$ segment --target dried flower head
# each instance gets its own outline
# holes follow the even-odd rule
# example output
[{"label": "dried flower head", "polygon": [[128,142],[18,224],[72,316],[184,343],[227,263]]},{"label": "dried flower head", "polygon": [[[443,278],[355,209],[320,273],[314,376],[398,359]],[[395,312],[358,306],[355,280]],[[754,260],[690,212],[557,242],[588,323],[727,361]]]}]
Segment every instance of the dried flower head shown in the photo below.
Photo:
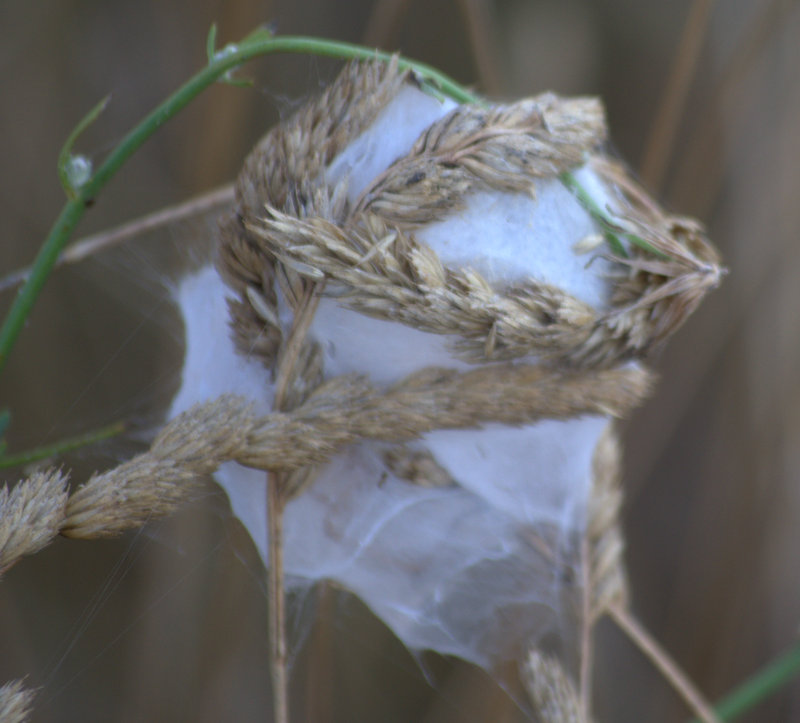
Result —
[{"label": "dried flower head", "polygon": [[[577,593],[564,580],[585,579],[591,620],[625,597],[615,443],[607,421],[624,415],[646,395],[650,381],[640,359],[676,329],[721,274],[715,254],[697,225],[665,215],[602,151],[607,128],[597,99],[565,99],[549,94],[503,106],[458,106],[425,93],[412,73],[377,62],[349,64],[325,92],[267,135],[249,156],[237,183],[237,210],[221,226],[216,273],[209,268],[183,283],[178,297],[188,328],[185,382],[173,406],[175,413],[216,392],[244,394],[264,418],[247,432],[248,447],[231,456],[248,467],[286,470],[279,479],[286,508],[284,529],[285,565],[294,580],[334,579],[361,597],[410,647],[429,647],[487,665],[524,653],[549,628],[558,627],[564,597]],[[267,559],[263,480],[254,471],[226,465],[216,475]],[[229,321],[237,354],[217,336],[209,363],[209,328],[220,330]],[[190,380],[206,385],[201,394]]]}]

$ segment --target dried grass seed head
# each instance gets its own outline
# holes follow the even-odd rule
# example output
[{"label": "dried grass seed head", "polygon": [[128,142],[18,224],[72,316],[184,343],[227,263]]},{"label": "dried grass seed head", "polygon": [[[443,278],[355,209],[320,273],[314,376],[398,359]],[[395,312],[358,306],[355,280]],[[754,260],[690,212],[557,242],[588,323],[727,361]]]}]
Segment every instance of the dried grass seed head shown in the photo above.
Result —
[{"label": "dried grass seed head", "polygon": [[[299,580],[333,579],[362,598],[409,647],[431,647],[487,666],[517,654],[561,618],[569,569],[582,565],[575,537],[591,534],[590,579],[594,615],[625,596],[616,488],[608,490],[598,476],[613,477],[613,464],[599,464],[608,417],[623,415],[646,394],[649,376],[635,360],[676,327],[719,270],[699,230],[687,236],[600,153],[606,133],[601,104],[591,99],[566,100],[549,94],[506,106],[461,108],[426,95],[394,65],[350,64],[323,96],[267,135],[247,161],[238,183],[238,210],[222,227],[217,267],[235,296],[229,303],[241,373],[211,372],[191,350],[208,336],[209,314],[194,322],[193,296],[182,299],[188,333],[187,376],[207,383],[206,395],[234,390],[249,396],[262,415],[278,397],[282,411],[257,420],[234,458],[253,467],[303,470],[301,483],[291,485],[285,521],[285,569]],[[217,475],[266,560],[262,476],[227,464]],[[591,257],[576,255],[575,243],[613,230],[625,239],[625,257],[598,248]],[[570,171],[609,220],[600,223],[561,179]],[[173,408],[176,413],[203,395],[185,384]],[[205,299],[222,299],[226,291],[204,271]],[[298,322],[314,306],[305,339],[297,336]],[[248,364],[255,353],[273,377]],[[465,594],[474,613],[464,621]],[[706,286],[699,291],[690,274],[698,274]],[[497,619],[515,620],[498,630]]]},{"label": "dried grass seed head", "polygon": [[[548,94],[501,107],[458,106],[428,126],[407,151],[371,180],[352,172],[365,153],[349,164],[342,161],[343,151],[355,144],[411,79],[408,73],[378,62],[350,64],[324,95],[268,134],[248,159],[238,184],[239,210],[225,229],[219,265],[225,279],[241,292],[234,313],[239,348],[260,344],[267,356],[274,355],[280,330],[273,323],[264,328],[265,302],[276,312],[275,278],[291,304],[304,284],[330,278],[352,309],[453,338],[459,353],[470,362],[515,359],[533,355],[543,361],[580,366],[610,365],[644,355],[674,332],[720,278],[719,261],[698,224],[665,215],[620,168],[599,153],[606,135],[602,107],[596,99],[564,99]],[[581,177],[596,202],[610,213],[617,233],[643,239],[646,247],[628,242],[626,259],[605,254],[608,263],[596,275],[613,274],[616,278],[606,301],[581,299],[574,287],[556,285],[546,276],[490,280],[472,266],[445,264],[425,240],[426,230],[473,204],[482,192],[535,195],[543,180],[557,186],[560,174],[582,168]],[[243,291],[249,283],[258,293]]]},{"label": "dried grass seed head", "polygon": [[48,544],[58,533],[62,523],[67,502],[66,476],[57,470],[38,471],[11,489],[4,485],[0,492],[0,575],[21,557],[37,552]]}]

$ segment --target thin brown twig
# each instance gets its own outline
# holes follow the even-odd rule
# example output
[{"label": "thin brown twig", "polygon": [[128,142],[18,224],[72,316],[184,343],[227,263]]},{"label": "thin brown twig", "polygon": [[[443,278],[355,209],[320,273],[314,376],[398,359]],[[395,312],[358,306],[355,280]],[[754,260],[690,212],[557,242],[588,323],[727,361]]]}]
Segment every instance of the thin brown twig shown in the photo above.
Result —
[{"label": "thin brown twig", "polygon": [[657,189],[661,185],[685,103],[688,91],[707,30],[709,21],[715,0],[696,0],[692,6],[684,27],[666,89],[662,96],[645,148],[641,169],[642,178],[651,189]]},{"label": "thin brown twig", "polygon": [[[80,261],[98,252],[112,247],[127,240],[170,223],[174,223],[204,212],[209,212],[216,208],[230,205],[234,199],[234,184],[228,184],[181,203],[168,207],[123,224],[113,229],[89,236],[72,243],[59,257],[56,263],[56,267]],[[0,292],[14,288],[25,281],[31,270],[30,266],[11,272],[0,280]]]},{"label": "thin brown twig", "polygon": [[276,723],[289,723],[288,688],[288,663],[285,621],[285,595],[283,561],[283,523],[284,501],[281,491],[284,474],[270,471],[267,476],[269,551],[268,585],[269,613],[270,653],[274,718]]},{"label": "thin brown twig", "polygon": [[[289,723],[288,684],[288,649],[285,620],[285,583],[283,559],[283,518],[286,501],[285,488],[285,473],[270,471],[267,475],[267,488],[268,500],[267,511],[269,535],[269,559],[268,582],[271,672],[273,688],[273,710],[276,723]],[[273,406],[274,411],[281,411],[285,405],[294,367],[318,305],[320,285],[311,283],[307,288],[305,297],[296,313],[290,335],[284,348],[276,379]]]},{"label": "thin brown twig", "polygon": [[711,706],[685,673],[664,649],[626,608],[618,604],[612,604],[606,609],[609,615],[619,627],[660,672],[684,701],[693,713],[705,723],[721,723]]}]

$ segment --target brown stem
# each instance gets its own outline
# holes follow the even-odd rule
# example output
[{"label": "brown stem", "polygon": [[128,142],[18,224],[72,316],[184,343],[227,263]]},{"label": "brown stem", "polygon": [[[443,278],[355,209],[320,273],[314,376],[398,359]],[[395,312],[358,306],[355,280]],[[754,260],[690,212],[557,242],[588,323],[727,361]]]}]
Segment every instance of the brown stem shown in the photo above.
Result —
[{"label": "brown stem", "polygon": [[285,621],[285,595],[283,561],[283,514],[284,504],[281,492],[281,473],[271,472],[267,476],[269,543],[268,590],[270,653],[270,659],[273,695],[273,707],[275,723],[289,723],[287,648]]},{"label": "brown stem", "polygon": [[[173,206],[168,207],[125,223],[113,229],[88,236],[69,245],[60,255],[55,267],[80,261],[96,253],[109,248],[137,236],[169,224],[178,222],[200,214],[209,213],[214,209],[223,208],[232,204],[234,197],[233,184],[228,184]],[[10,273],[0,279],[0,292],[13,288],[24,282],[31,271],[31,267],[26,267]]]},{"label": "brown stem", "polygon": [[708,702],[684,672],[672,658],[627,609],[616,604],[608,607],[607,612],[615,622],[628,636],[645,656],[649,659],[676,691],[695,715],[705,723],[721,723],[719,719]]},{"label": "brown stem", "polygon": [[[273,708],[275,723],[289,723],[288,686],[288,652],[285,621],[285,581],[283,563],[283,526],[285,473],[270,472],[267,476],[267,487],[268,501],[267,510],[269,537],[268,601],[269,607],[270,660],[273,693]],[[273,409],[278,412],[284,408],[293,370],[318,303],[319,285],[310,285],[301,305],[296,311],[291,331],[283,349],[276,378]]]}]

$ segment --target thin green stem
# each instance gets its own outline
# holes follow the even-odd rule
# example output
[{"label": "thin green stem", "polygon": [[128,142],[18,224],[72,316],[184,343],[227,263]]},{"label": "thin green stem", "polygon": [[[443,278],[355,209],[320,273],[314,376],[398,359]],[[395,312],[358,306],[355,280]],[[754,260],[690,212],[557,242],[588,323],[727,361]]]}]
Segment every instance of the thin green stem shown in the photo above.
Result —
[{"label": "thin green stem", "polygon": [[53,444],[35,448],[11,455],[0,456],[0,469],[4,469],[21,466],[58,456],[82,447],[117,436],[125,430],[126,426],[124,422],[119,421],[81,435],[61,440]]},{"label": "thin green stem", "polygon": [[615,254],[623,258],[629,256],[617,235],[612,229],[610,220],[607,214],[581,185],[572,172],[564,172],[560,178],[561,182],[567,187],[590,215],[600,224],[604,231],[604,235],[612,250]]},{"label": "thin green stem", "polygon": [[[179,112],[204,90],[218,80],[233,82],[229,74],[244,63],[258,56],[279,52],[314,54],[339,58],[388,61],[395,56],[389,53],[348,43],[301,36],[273,36],[265,31],[258,31],[237,44],[230,45],[214,53],[215,28],[211,29],[207,51],[210,59],[208,65],[167,98],[129,132],[92,175],[75,187],[67,185],[69,199],[53,225],[33,264],[30,274],[18,293],[0,329],[0,370],[1,372],[34,304],[65,245],[93,199],[137,149],[161,126]],[[398,58],[399,67],[413,71],[432,89],[462,103],[483,103],[481,98],[439,71],[424,63]],[[80,132],[97,118],[105,103],[101,103],[83,119],[69,137],[59,163],[59,173],[64,181],[66,164],[72,160],[71,149]],[[624,250],[615,233],[608,215],[594,203],[591,214],[605,226],[607,239],[616,253]],[[568,173],[561,178],[575,192],[583,191],[572,175]],[[584,191],[581,196],[585,205],[593,201]]]},{"label": "thin green stem", "polygon": [[721,720],[730,721],[748,711],[800,674],[800,641],[779,658],[767,664],[764,668],[742,684],[715,706],[715,711]]},{"label": "thin green stem", "polygon": [[[559,179],[569,189],[585,209],[602,229],[606,240],[614,253],[621,258],[627,258],[628,254],[620,239],[620,235],[607,211],[601,207],[581,185],[572,172],[564,172]],[[633,244],[654,255],[664,260],[669,260],[670,257],[659,250],[646,240],[634,234],[623,232],[623,236]]]},{"label": "thin green stem", "polygon": [[[34,262],[30,276],[18,293],[0,329],[0,370],[2,370],[28,316],[63,248],[94,198],[130,157],[156,130],[179,112],[204,90],[229,72],[255,57],[275,52],[306,53],[352,59],[373,59],[390,60],[391,54],[347,43],[295,36],[273,37],[263,32],[255,34],[237,45],[231,45],[214,55],[209,64],[165,100],[130,131],[91,176],[74,191],[74,196],[66,203],[51,229]],[[399,67],[411,69],[438,90],[460,102],[476,102],[477,97],[445,75],[425,64],[400,58]],[[77,134],[72,133],[69,140],[74,143]]]}]

